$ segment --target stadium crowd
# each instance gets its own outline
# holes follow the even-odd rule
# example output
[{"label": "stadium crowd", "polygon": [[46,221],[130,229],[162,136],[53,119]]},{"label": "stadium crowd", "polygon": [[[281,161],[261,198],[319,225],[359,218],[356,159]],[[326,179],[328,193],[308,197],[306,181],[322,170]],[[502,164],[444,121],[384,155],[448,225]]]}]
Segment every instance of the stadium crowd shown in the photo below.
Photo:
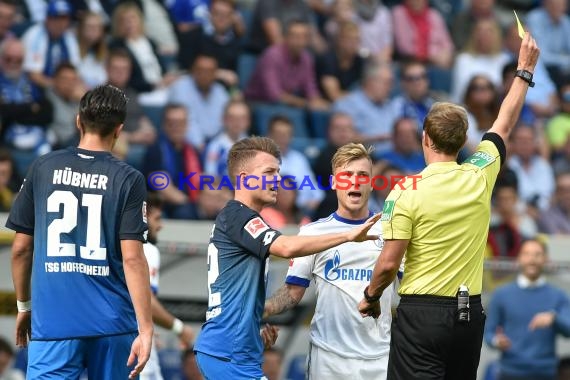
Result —
[{"label": "stadium crowd", "polygon": [[[281,175],[312,179],[312,183],[327,182],[331,173],[331,159],[337,148],[352,141],[374,146],[375,174],[389,177],[419,173],[425,166],[420,140],[424,118],[434,102],[448,100],[465,106],[469,116],[468,140],[458,160],[467,159],[496,118],[501,102],[515,78],[517,56],[521,42],[512,12],[513,7],[536,39],[542,52],[517,127],[507,145],[508,158],[495,187],[487,256],[517,258],[525,240],[541,234],[570,234],[570,39],[570,9],[566,0],[155,0],[0,0],[0,211],[7,212],[32,161],[47,152],[78,143],[76,118],[79,101],[87,90],[107,82],[123,90],[129,98],[127,119],[114,153],[147,176],[157,172],[169,174],[170,184],[163,190],[165,218],[212,221],[232,196],[230,189],[214,190],[188,184],[182,178],[196,172],[221,177],[227,174],[226,156],[233,143],[249,135],[269,135],[282,151]],[[303,224],[331,214],[337,205],[335,192],[307,187],[292,191],[281,191],[277,203],[260,213],[276,230],[288,224]],[[369,208],[379,213],[390,189],[374,191]]]},{"label": "stadium crowd", "polygon": [[[543,52],[515,134],[508,145],[509,161],[497,185],[489,244],[490,256],[514,256],[523,238],[541,234],[570,234],[570,66],[570,47],[565,36],[570,32],[570,19],[566,0],[522,1],[460,1],[296,0],[238,1],[232,0],[168,1],[0,0],[1,164],[1,210],[9,210],[12,197],[33,159],[47,152],[78,142],[75,120],[78,102],[87,89],[109,82],[129,94],[129,113],[122,136],[114,153],[148,175],[158,171],[168,173],[172,184],[164,189],[166,218],[211,220],[230,197],[229,191],[213,191],[184,183],[183,177],[193,172],[217,176],[227,175],[226,155],[233,142],[252,134],[272,136],[283,152],[282,174],[328,182],[331,158],[336,148],[352,140],[374,145],[377,174],[401,175],[420,172],[425,166],[419,141],[424,117],[434,101],[449,100],[465,105],[470,114],[468,141],[459,159],[467,157],[497,117],[498,106],[513,80],[520,41],[510,6],[515,6],[528,29],[534,34]],[[299,185],[263,215],[275,226],[303,223],[330,214],[335,203],[333,192]],[[378,190],[370,203],[373,210],[380,210],[386,194]]]}]

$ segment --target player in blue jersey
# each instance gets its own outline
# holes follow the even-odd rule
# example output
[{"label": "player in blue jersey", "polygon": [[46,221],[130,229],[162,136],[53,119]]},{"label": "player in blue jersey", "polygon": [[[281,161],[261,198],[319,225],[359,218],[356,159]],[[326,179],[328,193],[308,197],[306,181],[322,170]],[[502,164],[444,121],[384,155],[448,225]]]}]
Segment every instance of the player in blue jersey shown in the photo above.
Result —
[{"label": "player in blue jersey", "polygon": [[6,226],[16,232],[12,248],[12,272],[18,304],[16,339],[17,345],[26,346],[29,339],[27,376],[31,379],[78,379],[85,368],[90,379],[124,379],[137,377],[149,358],[152,343],[153,327],[151,315],[149,274],[143,248],[147,233],[146,210],[146,189],[144,177],[136,170],[113,157],[110,152],[120,133],[126,114],[127,100],[123,92],[107,84],[87,92],[80,102],[77,124],[81,135],[79,146],[53,152],[39,158],[32,165],[11,210]]},{"label": "player in blue jersey", "polygon": [[208,279],[209,303],[205,323],[195,345],[197,363],[206,380],[233,379],[263,379],[262,364],[263,343],[260,334],[260,326],[265,300],[267,261],[269,254],[286,258],[304,256],[319,252],[349,241],[359,242],[378,239],[378,235],[367,235],[370,229],[381,215],[373,216],[361,225],[345,232],[313,236],[285,236],[268,226],[259,214],[263,207],[275,203],[279,180],[280,151],[271,138],[253,137],[239,141],[232,146],[228,156],[228,173],[236,181],[234,200],[230,201],[219,214],[212,229],[208,251]]}]

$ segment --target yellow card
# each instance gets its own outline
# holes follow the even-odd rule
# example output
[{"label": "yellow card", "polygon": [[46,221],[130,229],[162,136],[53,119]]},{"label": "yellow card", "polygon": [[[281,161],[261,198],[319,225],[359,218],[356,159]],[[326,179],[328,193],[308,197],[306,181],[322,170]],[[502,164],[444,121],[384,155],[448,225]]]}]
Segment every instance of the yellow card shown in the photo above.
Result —
[{"label": "yellow card", "polygon": [[519,19],[515,10],[513,10],[516,20],[518,31],[519,36],[522,40],[524,38],[525,32],[525,31]]}]

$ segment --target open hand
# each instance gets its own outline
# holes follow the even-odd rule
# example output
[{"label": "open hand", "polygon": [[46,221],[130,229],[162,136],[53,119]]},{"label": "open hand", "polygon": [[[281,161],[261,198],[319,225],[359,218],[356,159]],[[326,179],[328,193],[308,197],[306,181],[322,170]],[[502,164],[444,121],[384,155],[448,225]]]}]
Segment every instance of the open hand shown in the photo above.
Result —
[{"label": "open hand", "polygon": [[376,235],[369,235],[368,233],[372,226],[380,219],[381,215],[380,213],[374,215],[367,220],[364,224],[358,227],[354,228],[348,232],[348,237],[349,241],[360,242],[371,240],[378,240],[380,236]]},{"label": "open hand", "polygon": [[152,330],[150,333],[142,334],[138,335],[134,341],[131,347],[131,351],[127,362],[127,366],[133,365],[136,358],[137,362],[135,367],[129,375],[129,379],[135,379],[140,373],[144,368],[146,364],[149,359],[152,345]]},{"label": "open hand", "polygon": [[529,330],[534,330],[542,328],[546,328],[550,327],[553,323],[555,318],[555,314],[552,312],[540,312],[542,313],[537,313],[533,318],[529,324]]}]

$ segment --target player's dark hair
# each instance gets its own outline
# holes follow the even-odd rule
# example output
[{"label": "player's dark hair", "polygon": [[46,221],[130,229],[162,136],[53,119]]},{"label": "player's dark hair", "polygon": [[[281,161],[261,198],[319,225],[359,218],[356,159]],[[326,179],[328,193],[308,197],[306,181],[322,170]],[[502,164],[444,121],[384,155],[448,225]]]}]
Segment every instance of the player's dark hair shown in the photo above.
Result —
[{"label": "player's dark hair", "polygon": [[281,153],[277,145],[272,139],[265,137],[255,136],[243,139],[235,143],[231,148],[228,154],[227,164],[230,177],[234,180],[247,162],[254,158],[260,152],[264,152],[269,154],[281,161]]},{"label": "player's dark hair", "polygon": [[212,8],[215,3],[222,3],[226,4],[230,6],[235,10],[237,7],[236,1],[234,0],[212,0],[210,5],[210,9]]},{"label": "player's dark hair", "polygon": [[102,137],[106,137],[112,134],[119,125],[123,124],[126,117],[127,98],[123,91],[114,86],[108,84],[96,87],[85,94],[80,101],[79,110],[79,118],[80,124],[84,132],[88,132],[95,133]]},{"label": "player's dark hair", "polygon": [[70,63],[66,61],[61,63],[56,67],[56,68],[53,75],[55,77],[59,75],[62,72],[66,70],[70,70],[76,72],[77,72],[77,70],[75,66]]},{"label": "player's dark hair", "polygon": [[0,338],[0,353],[5,352],[3,353],[7,353],[10,357],[14,356],[14,350],[10,343],[5,339],[1,337]]},{"label": "player's dark hair", "polygon": [[426,65],[422,62],[419,60],[411,58],[408,58],[402,62],[399,74],[401,79],[405,78],[407,74],[408,70],[414,67],[419,66],[426,70]]},{"label": "player's dark hair", "polygon": [[11,153],[8,149],[2,148],[0,148],[0,162],[4,162],[8,161],[12,163],[13,161]]},{"label": "player's dark hair", "polygon": [[147,195],[147,211],[149,211],[152,209],[156,209],[161,210],[163,206],[164,202],[162,197],[160,193],[155,191],[149,191]]}]

